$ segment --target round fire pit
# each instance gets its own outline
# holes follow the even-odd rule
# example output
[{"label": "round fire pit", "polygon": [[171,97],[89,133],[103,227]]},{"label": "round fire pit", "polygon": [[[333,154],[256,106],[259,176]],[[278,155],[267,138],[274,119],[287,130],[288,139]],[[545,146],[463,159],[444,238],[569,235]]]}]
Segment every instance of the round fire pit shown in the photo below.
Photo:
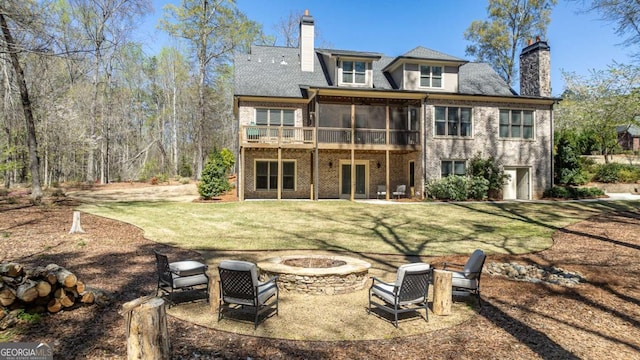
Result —
[{"label": "round fire pit", "polygon": [[367,262],[347,256],[305,255],[292,255],[270,258],[257,263],[264,277],[279,275],[278,285],[281,290],[318,295],[329,295],[349,293],[364,288],[368,279],[368,270],[372,265]]}]

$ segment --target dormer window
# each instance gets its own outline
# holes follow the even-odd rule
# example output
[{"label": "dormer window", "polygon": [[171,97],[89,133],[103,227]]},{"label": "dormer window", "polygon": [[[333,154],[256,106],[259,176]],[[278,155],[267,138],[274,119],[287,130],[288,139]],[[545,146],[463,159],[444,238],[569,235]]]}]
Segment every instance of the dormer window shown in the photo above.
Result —
[{"label": "dormer window", "polygon": [[347,84],[366,84],[366,62],[362,61],[342,61],[342,83]]},{"label": "dormer window", "polygon": [[372,62],[365,59],[342,59],[337,62],[338,67],[337,70],[337,82],[339,86],[368,87],[372,86]]},{"label": "dormer window", "polygon": [[443,70],[442,66],[438,66],[420,65],[420,87],[435,88],[443,88],[443,83],[442,78]]}]

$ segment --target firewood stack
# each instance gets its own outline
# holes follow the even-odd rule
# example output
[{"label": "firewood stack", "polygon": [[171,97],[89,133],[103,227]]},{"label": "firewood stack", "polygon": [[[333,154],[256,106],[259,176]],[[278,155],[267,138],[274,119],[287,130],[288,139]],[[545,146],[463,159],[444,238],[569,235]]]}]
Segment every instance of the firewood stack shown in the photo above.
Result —
[{"label": "firewood stack", "polygon": [[46,312],[55,313],[65,308],[69,308],[75,305],[84,304],[92,304],[105,298],[105,294],[101,290],[89,288],[72,273],[63,267],[51,263],[45,267],[37,267],[33,269],[24,269],[22,265],[17,263],[0,263],[0,306],[9,309],[23,309],[27,311],[41,313]]}]

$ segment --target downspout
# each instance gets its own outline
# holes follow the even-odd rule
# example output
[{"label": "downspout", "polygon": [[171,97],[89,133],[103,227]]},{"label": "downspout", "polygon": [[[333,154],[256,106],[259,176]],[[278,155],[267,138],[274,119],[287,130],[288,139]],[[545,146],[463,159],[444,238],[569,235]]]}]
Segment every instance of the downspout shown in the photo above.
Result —
[{"label": "downspout", "polygon": [[314,102],[314,111],[308,113],[313,123],[315,129],[313,138],[314,140],[314,160],[312,165],[314,170],[313,181],[313,200],[318,202],[319,196],[319,164],[318,133],[318,107],[317,96],[318,90],[307,89],[311,94],[309,103]]},{"label": "downspout", "polygon": [[236,120],[236,124],[237,138],[238,144],[236,158],[240,160],[236,164],[237,168],[236,187],[236,195],[239,201],[244,201],[244,160],[245,162],[244,153],[244,149],[242,141],[242,129],[240,125],[239,110],[239,100],[237,96],[233,96],[233,113]]},{"label": "downspout", "polygon": [[558,103],[556,102],[555,102],[550,105],[550,140],[551,138],[550,145],[550,170],[551,168],[550,175],[551,175],[550,188],[553,188],[554,186],[555,169],[554,162],[554,141],[555,143],[554,136],[554,123],[553,110],[554,104]]},{"label": "downspout", "polygon": [[425,183],[426,179],[426,174],[427,152],[427,145],[426,122],[425,113],[426,109],[426,105],[428,98],[427,94],[421,102],[420,111],[421,136],[422,140],[422,154],[421,185],[422,199],[424,199],[426,194],[425,195],[426,185]]}]

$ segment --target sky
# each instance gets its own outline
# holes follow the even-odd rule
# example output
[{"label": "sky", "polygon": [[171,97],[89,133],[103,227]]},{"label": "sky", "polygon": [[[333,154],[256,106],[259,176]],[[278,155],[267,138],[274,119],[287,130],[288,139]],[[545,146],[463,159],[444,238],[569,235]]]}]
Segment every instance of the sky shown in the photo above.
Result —
[{"label": "sky", "polygon": [[[471,61],[475,60],[464,53],[469,42],[465,40],[463,34],[473,20],[485,20],[487,1],[475,0],[371,0],[367,1],[323,0],[236,0],[238,8],[250,19],[261,24],[266,34],[276,35],[275,26],[291,13],[308,9],[315,21],[315,26],[321,37],[315,47],[324,46],[336,49],[377,52],[390,56],[399,56],[418,46],[422,46]],[[627,64],[632,63],[629,49],[619,44],[625,39],[615,34],[614,25],[600,20],[598,14],[580,12],[579,1],[559,0],[552,13],[552,19],[547,31],[546,39],[551,49],[552,83],[552,95],[559,96],[564,90],[564,71],[587,77],[592,70],[603,70],[615,62]],[[163,8],[167,3],[179,4],[179,0],[153,0],[154,11],[147,16],[135,37],[144,44],[143,48],[150,55],[157,54],[162,47],[175,45],[175,42],[156,28],[158,19],[162,16]]]}]

